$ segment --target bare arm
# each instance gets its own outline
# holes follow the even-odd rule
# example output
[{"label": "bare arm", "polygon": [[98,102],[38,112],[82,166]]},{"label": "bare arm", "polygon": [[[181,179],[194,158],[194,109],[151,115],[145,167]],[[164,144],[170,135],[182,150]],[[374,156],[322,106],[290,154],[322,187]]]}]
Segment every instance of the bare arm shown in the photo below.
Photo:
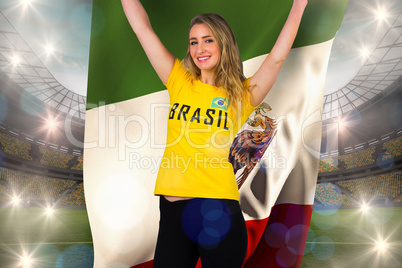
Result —
[{"label": "bare arm", "polygon": [[149,18],[145,10],[139,0],[121,0],[124,11],[129,22],[153,67],[161,80],[165,84],[166,84],[174,63],[175,58],[173,54],[170,53],[162,43],[152,28]]},{"label": "bare arm", "polygon": [[286,58],[288,55],[295,39],[305,7],[307,4],[307,0],[294,0],[293,5],[286,22],[273,48],[258,70],[250,80],[251,96],[251,105],[256,106],[260,104],[268,93],[272,87]]}]

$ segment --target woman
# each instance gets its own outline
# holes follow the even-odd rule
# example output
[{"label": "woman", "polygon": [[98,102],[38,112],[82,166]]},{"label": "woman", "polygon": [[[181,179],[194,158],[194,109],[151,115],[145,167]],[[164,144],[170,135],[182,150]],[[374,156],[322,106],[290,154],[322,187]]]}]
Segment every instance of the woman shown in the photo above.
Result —
[{"label": "woman", "polygon": [[258,70],[251,78],[245,79],[242,68],[242,63],[235,38],[228,24],[220,15],[213,13],[197,15],[191,22],[188,50],[183,62],[179,60],[166,49],[153,30],[146,12],[138,0],[122,0],[124,10],[130,24],[156,72],[169,91],[170,99],[170,108],[168,122],[167,144],[156,181],[155,194],[160,196],[160,226],[154,260],[154,267],[195,267],[197,260],[201,259],[203,268],[210,267],[242,267],[247,249],[247,231],[238,201],[239,196],[233,168],[227,160],[230,146],[237,132],[251,113],[263,100],[273,85],[294,41],[307,0],[295,0],[287,20],[273,48]]}]

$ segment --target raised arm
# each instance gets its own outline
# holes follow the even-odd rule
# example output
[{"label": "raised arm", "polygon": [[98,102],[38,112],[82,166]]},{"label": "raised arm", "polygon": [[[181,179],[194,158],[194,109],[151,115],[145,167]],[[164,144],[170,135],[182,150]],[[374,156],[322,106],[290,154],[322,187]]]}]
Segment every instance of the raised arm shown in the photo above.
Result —
[{"label": "raised arm", "polygon": [[152,28],[149,18],[145,10],[139,0],[121,0],[124,11],[129,22],[131,26],[143,48],[146,54],[157,74],[164,84],[166,84],[174,63],[175,58],[173,54],[170,53],[162,43]]},{"label": "raised arm", "polygon": [[288,55],[295,39],[305,7],[307,4],[307,0],[294,0],[290,13],[273,48],[258,70],[250,80],[250,86],[251,90],[250,95],[252,105],[256,106],[260,104],[268,93],[272,87],[286,58]]}]

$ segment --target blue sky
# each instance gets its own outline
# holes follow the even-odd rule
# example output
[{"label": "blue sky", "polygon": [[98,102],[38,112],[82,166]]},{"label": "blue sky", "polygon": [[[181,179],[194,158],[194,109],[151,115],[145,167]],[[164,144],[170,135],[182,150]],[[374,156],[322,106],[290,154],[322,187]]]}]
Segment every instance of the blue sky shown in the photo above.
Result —
[{"label": "blue sky", "polygon": [[[67,88],[81,95],[86,95],[92,5],[92,0],[31,0],[30,5],[24,5],[25,0],[0,0],[0,10],[51,72],[56,79]],[[330,93],[339,89],[348,83],[357,73],[365,61],[361,56],[360,52],[364,47],[368,51],[373,50],[380,41],[387,28],[387,21],[380,22],[377,18],[378,11],[383,9],[385,13],[400,13],[402,9],[402,0],[349,0],[348,6],[343,23],[334,42],[329,63],[325,93]],[[55,50],[51,55],[47,55],[46,50],[47,44],[51,44]]]}]

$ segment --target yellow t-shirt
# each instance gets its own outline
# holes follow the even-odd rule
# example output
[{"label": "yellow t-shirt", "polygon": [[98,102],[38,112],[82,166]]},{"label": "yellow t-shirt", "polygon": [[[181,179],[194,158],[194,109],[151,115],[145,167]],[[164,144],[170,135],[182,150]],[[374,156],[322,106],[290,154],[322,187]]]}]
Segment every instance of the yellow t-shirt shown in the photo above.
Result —
[{"label": "yellow t-shirt", "polygon": [[[170,108],[168,120],[167,141],[165,152],[161,161],[155,187],[155,195],[165,195],[185,197],[218,198],[239,200],[239,193],[232,165],[228,160],[230,147],[238,131],[255,108],[250,103],[249,96],[243,113],[237,121],[222,88],[203,83],[198,79],[194,79],[191,74],[183,68],[180,60],[176,59],[166,85],[170,96]],[[242,82],[247,89],[249,79]]]}]

